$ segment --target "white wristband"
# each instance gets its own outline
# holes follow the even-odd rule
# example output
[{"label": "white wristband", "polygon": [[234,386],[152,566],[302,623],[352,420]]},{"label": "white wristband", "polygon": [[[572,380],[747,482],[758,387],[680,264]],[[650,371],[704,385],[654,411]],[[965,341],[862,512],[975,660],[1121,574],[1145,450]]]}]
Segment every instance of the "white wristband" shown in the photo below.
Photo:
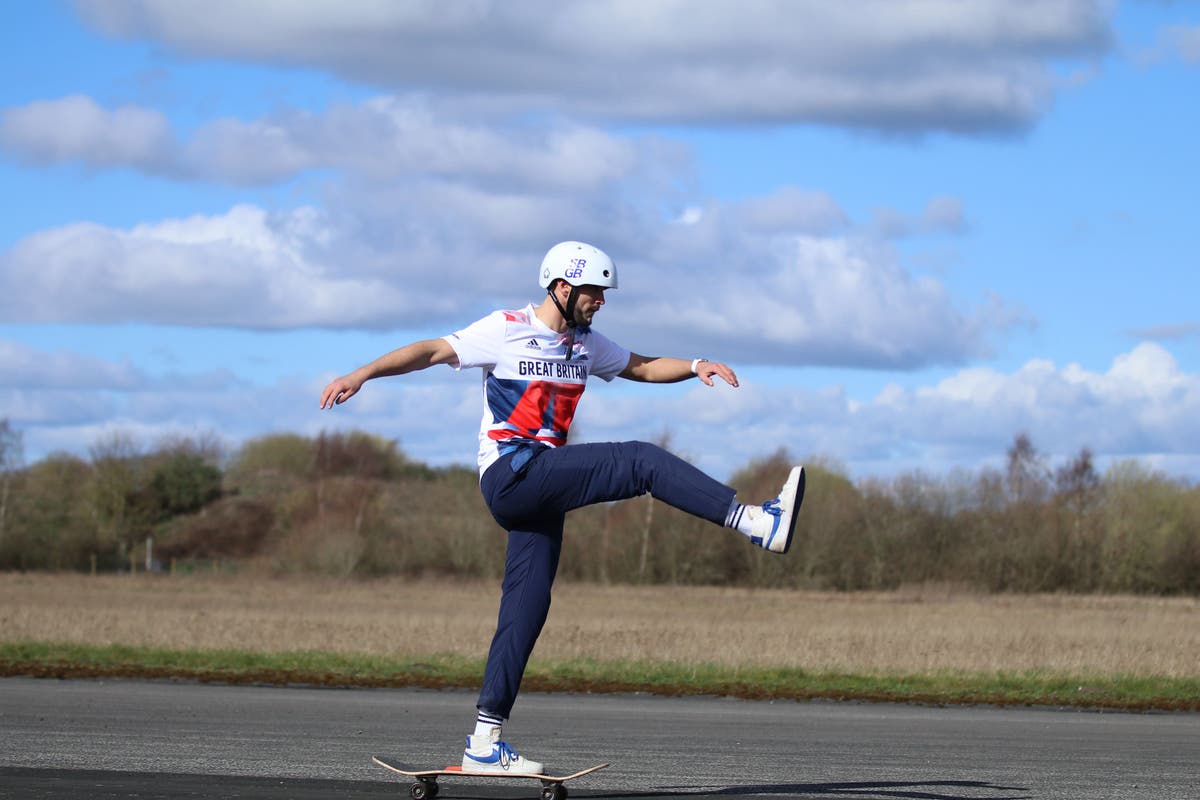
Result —
[{"label": "white wristband", "polygon": [[698,365],[702,362],[706,362],[709,360],[705,358],[697,358],[692,361],[691,366],[691,370],[693,374],[698,374]]}]

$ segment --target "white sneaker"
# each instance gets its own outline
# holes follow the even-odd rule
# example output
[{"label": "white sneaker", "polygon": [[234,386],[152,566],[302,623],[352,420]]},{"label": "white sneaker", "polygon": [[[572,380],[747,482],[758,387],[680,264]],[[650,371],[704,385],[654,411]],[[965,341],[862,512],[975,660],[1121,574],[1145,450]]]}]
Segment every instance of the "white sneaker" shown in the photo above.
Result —
[{"label": "white sneaker", "polygon": [[750,517],[752,532],[750,536],[752,542],[772,552],[782,554],[788,552],[792,541],[798,511],[802,503],[805,489],[805,474],[802,466],[794,466],[791,471],[778,497],[763,504],[759,507],[749,506],[746,512]]},{"label": "white sneaker", "polygon": [[462,761],[463,771],[532,774],[544,774],[544,764],[526,759],[520,755],[505,742],[499,740],[500,730],[496,729],[491,736],[479,736],[471,735],[467,737],[467,744]]}]

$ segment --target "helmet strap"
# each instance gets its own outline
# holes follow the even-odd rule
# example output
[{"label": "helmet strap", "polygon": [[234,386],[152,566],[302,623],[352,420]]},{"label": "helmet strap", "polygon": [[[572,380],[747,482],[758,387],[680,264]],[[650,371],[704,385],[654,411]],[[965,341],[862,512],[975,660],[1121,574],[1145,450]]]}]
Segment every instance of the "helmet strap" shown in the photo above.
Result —
[{"label": "helmet strap", "polygon": [[555,293],[556,283],[547,290],[552,300],[564,318],[569,332],[566,348],[566,360],[571,360],[577,323],[574,317],[574,312],[580,291],[577,286],[572,285],[565,307],[560,303]]}]

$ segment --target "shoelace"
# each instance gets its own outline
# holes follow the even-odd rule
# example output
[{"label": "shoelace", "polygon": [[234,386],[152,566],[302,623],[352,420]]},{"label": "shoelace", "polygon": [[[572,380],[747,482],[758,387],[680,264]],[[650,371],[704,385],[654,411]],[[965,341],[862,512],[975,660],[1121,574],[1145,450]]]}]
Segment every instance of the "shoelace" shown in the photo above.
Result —
[{"label": "shoelace", "polygon": [[[769,539],[773,539],[775,533],[782,519],[782,510],[779,497],[766,502],[760,505],[764,513],[774,516],[776,518],[772,523],[772,528]],[[750,537],[751,542],[756,545],[763,547],[767,547],[770,542],[764,542],[764,537],[755,535]]]},{"label": "shoelace", "polygon": [[505,742],[501,741],[497,743],[501,765],[506,768],[512,763],[520,759],[520,755]]}]

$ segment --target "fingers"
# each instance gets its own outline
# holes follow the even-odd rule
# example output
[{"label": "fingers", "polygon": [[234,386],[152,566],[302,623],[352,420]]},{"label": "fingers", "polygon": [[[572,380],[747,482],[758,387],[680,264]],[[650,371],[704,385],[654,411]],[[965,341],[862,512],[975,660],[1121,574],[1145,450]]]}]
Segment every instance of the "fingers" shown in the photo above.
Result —
[{"label": "fingers", "polygon": [[703,362],[698,366],[697,374],[701,381],[709,386],[713,386],[714,382],[711,376],[716,375],[723,379],[726,383],[735,388],[739,386],[738,380],[733,370],[723,363],[719,362]]},{"label": "fingers", "polygon": [[358,387],[342,379],[339,379],[327,385],[323,391],[321,396],[320,409],[332,409],[334,405],[343,403],[357,393]]}]

